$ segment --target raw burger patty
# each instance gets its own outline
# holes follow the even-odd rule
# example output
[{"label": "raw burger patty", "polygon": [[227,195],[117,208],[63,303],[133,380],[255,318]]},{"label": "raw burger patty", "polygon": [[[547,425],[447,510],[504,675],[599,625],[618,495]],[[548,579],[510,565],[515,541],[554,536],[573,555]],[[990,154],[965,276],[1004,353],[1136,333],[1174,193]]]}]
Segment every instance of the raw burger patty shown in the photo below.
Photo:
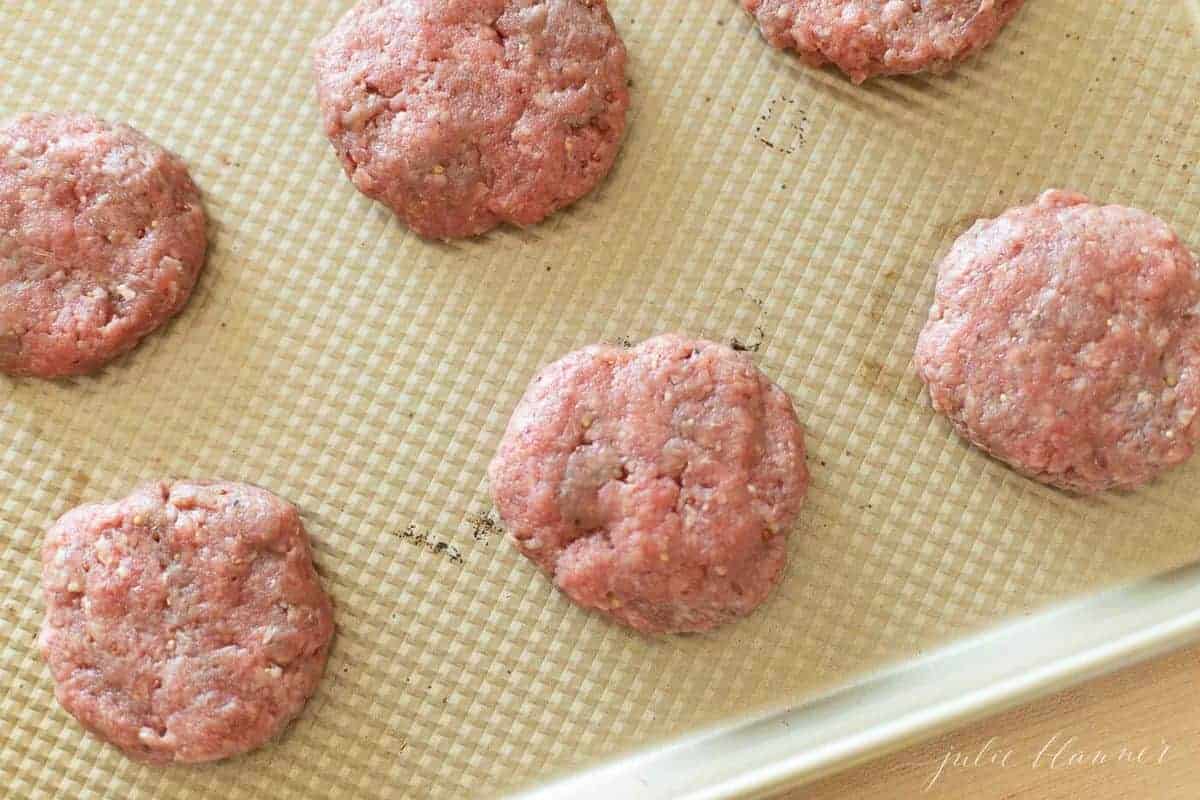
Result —
[{"label": "raw burger patty", "polygon": [[626,53],[603,0],[363,0],[318,44],[316,59],[318,93],[328,135],[357,189],[389,206],[413,229],[425,237],[447,238],[477,235],[505,222],[530,226],[589,192],[610,171],[622,140],[629,100],[625,76]]},{"label": "raw burger patty", "polygon": [[590,346],[548,366],[536,377],[517,408],[490,469],[493,500],[518,548],[542,567],[571,599],[645,633],[704,631],[748,614],[762,603],[780,579],[786,560],[786,537],[804,500],[808,482],[803,432],[787,395],[760,373],[747,358],[720,344],[665,334],[629,350],[606,346]]},{"label": "raw burger patty", "polygon": [[743,6],[756,17],[766,39],[777,48],[796,50],[807,63],[817,67],[831,62],[858,83],[874,76],[916,73],[927,70],[942,73],[991,42],[1022,5],[1025,0],[742,0]]},{"label": "raw burger patty", "polygon": [[183,308],[193,288],[206,253],[205,218],[198,191],[182,161],[126,125],[113,125],[86,115],[39,114],[22,116],[0,130],[0,371],[15,375],[50,378],[91,373],[131,348]]},{"label": "raw burger patty", "polygon": [[83,506],[65,515],[48,533],[43,552],[43,586],[47,610],[40,637],[41,650],[54,675],[59,702],[85,726],[137,759],[153,762],[201,762],[224,758],[255,748],[274,736],[301,710],[319,682],[334,629],[331,604],[315,573],[308,539],[295,508],[262,489],[234,483],[166,482],[151,485],[118,502]]},{"label": "raw burger patty", "polygon": [[996,219],[979,221],[956,242],[941,265],[930,319],[919,338],[915,362],[936,410],[946,414],[964,437],[1019,470],[1043,482],[1085,494],[1113,488],[1133,489],[1191,456],[1198,433],[1195,417],[1200,399],[1200,280],[1192,257],[1166,223],[1142,211],[1118,206],[1097,206],[1078,194],[1049,190],[1034,205],[1010,210]]}]

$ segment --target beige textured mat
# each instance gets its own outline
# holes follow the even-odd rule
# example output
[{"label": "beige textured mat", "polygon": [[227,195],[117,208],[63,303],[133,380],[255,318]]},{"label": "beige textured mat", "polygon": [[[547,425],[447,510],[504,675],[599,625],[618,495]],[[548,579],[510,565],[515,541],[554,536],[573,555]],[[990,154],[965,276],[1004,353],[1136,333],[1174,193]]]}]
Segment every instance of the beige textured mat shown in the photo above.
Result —
[{"label": "beige textured mat", "polygon": [[[903,658],[1007,614],[1200,557],[1200,460],[1137,494],[1079,501],[1026,481],[963,445],[928,408],[908,362],[931,297],[935,261],[968,222],[1058,185],[1156,211],[1200,248],[1200,42],[1193,0],[1031,0],[997,45],[952,78],[885,80],[860,88],[768,48],[733,0],[611,0],[630,53],[635,102],[630,136],[615,173],[599,192],[542,226],[451,245],[422,243],[350,187],[320,132],[310,73],[310,44],[352,3],[254,0],[0,0],[0,116],[36,109],[82,109],[129,121],[184,156],[205,193],[214,250],[192,305],[168,330],[96,378],[60,383],[0,380],[0,795],[24,798],[476,798],[765,704],[801,698],[885,660]],[[753,618],[711,635],[649,641],[573,608],[503,538],[489,516],[485,468],[512,408],[536,367],[590,341],[642,338],[672,328],[743,344],[793,397],[808,428],[814,485],[782,587]],[[34,643],[41,616],[38,553],[43,529],[75,503],[123,495],[136,483],[166,475],[242,479],[265,486],[301,506],[337,609],[339,635],[321,691],[282,740],[245,758],[206,768],[150,769],[85,735],[57,705]]]}]

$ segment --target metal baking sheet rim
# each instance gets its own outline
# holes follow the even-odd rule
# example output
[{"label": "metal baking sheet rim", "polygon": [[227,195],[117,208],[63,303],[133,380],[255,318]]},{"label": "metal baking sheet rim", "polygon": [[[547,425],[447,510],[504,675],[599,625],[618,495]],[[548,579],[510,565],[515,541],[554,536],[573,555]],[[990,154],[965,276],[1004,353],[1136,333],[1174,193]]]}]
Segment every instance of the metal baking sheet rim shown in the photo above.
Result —
[{"label": "metal baking sheet rim", "polygon": [[511,796],[511,800],[638,798],[642,800],[716,800],[762,798],[806,783],[1012,707],[1200,641],[1200,566],[1199,562],[1171,572],[1086,597],[989,630],[844,685],[807,702],[721,726],[622,757]]}]

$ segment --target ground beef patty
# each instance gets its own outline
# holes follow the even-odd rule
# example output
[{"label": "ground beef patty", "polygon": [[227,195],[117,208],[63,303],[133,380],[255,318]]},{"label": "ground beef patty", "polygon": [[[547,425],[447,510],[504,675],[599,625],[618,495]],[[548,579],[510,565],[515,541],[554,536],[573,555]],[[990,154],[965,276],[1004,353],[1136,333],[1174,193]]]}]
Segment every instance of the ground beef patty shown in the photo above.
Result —
[{"label": "ground beef patty", "polygon": [[331,605],[314,569],[308,539],[295,508],[264,490],[236,483],[163,482],[145,487],[119,502],[83,506],[65,515],[49,532],[43,549],[43,587],[47,608],[39,643],[55,679],[59,702],[85,726],[137,759],[153,762],[201,762],[225,758],[259,746],[280,731],[299,712],[318,685],[334,629]]},{"label": "ground beef patty", "polygon": [[1195,418],[1200,399],[1200,285],[1193,257],[1165,223],[1143,211],[1117,206],[1097,206],[1078,194],[1050,190],[1031,206],[1013,209],[994,219],[980,221],[957,241],[941,265],[931,316],[919,339],[915,359],[918,372],[928,386],[934,408],[947,415],[964,437],[1037,480],[1081,493],[1139,486],[1190,456],[1199,432]]},{"label": "ground beef patty", "polygon": [[586,347],[545,368],[534,380],[514,414],[490,471],[493,499],[518,548],[553,576],[555,583],[573,600],[646,633],[704,631],[752,612],[779,581],[786,559],[786,537],[802,504],[808,483],[803,432],[787,395],[760,373],[749,359],[722,345],[666,334],[628,350],[607,346]]},{"label": "ground beef patty", "polygon": [[916,73],[927,70],[942,72],[989,44],[1020,8],[1025,0],[742,0],[743,6],[756,17],[766,39],[777,48],[796,50],[807,63],[817,67],[831,62],[859,84],[872,76]]},{"label": "ground beef patty", "polygon": [[193,288],[206,252],[205,219],[198,191],[182,161],[126,125],[113,125],[86,115],[42,114],[23,116],[0,130],[0,370],[14,375],[50,378],[91,373],[127,350],[183,308]]},{"label": "ground beef patty", "polygon": [[626,53],[603,0],[363,0],[316,47],[318,93],[328,135],[354,185],[366,195],[387,204],[418,234],[439,239],[480,234],[503,222],[529,226],[586,194],[609,172],[619,149],[629,103],[625,74]]}]

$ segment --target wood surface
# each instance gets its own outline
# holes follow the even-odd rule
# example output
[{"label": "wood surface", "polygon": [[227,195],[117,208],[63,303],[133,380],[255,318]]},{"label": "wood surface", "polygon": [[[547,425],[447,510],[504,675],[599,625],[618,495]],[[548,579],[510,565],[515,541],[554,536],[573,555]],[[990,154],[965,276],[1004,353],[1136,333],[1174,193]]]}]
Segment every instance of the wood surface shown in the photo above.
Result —
[{"label": "wood surface", "polygon": [[784,795],[778,800],[900,800],[911,798],[934,800],[1143,800],[1200,799],[1200,647],[1143,664],[989,719]]}]

